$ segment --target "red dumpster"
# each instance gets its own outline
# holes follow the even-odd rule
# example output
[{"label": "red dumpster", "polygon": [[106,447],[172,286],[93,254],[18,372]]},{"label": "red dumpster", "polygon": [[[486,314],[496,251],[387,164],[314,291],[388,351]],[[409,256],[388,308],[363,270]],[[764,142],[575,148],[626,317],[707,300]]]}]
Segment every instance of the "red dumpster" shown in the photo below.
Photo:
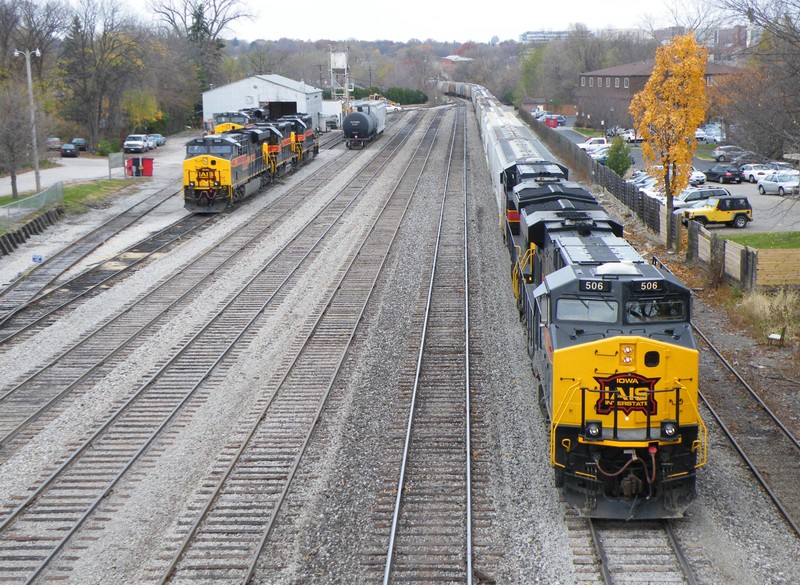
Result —
[{"label": "red dumpster", "polygon": [[142,159],[139,157],[132,157],[125,160],[126,174],[129,176],[142,176]]},{"label": "red dumpster", "polygon": [[151,177],[153,176],[153,163],[154,159],[151,157],[142,157],[142,161],[141,174],[142,176]]},{"label": "red dumpster", "polygon": [[556,128],[558,125],[557,118],[548,116],[545,116],[545,124],[547,127]]}]

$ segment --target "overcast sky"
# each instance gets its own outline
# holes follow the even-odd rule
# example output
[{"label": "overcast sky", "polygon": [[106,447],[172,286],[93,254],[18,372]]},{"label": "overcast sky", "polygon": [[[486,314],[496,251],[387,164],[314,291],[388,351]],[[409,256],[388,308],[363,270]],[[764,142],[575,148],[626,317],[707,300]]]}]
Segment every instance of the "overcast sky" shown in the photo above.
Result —
[{"label": "overcast sky", "polygon": [[518,40],[521,33],[531,30],[566,30],[571,24],[582,23],[591,30],[644,27],[647,18],[663,23],[667,22],[664,0],[564,0],[549,3],[518,0],[492,2],[425,0],[383,0],[378,2],[321,0],[307,0],[283,13],[276,12],[274,4],[258,0],[244,0],[250,12],[258,16],[253,22],[241,21],[232,26],[230,35],[245,40],[291,38],[302,40],[390,40],[404,43],[411,39],[461,43],[471,41],[486,43],[496,36],[501,40]]}]

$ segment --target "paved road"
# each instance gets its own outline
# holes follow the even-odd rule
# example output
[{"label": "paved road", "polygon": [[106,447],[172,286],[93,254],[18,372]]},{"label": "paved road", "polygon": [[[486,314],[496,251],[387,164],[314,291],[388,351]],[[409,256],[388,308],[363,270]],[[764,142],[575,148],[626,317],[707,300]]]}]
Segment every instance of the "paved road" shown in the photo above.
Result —
[{"label": "paved road", "polygon": [[[57,157],[50,159],[59,166],[40,170],[40,179],[42,190],[60,181],[64,183],[78,182],[96,179],[109,178],[108,160],[104,157],[83,154],[77,158],[63,158]],[[200,136],[199,132],[186,132],[168,138],[167,144],[142,155],[134,154],[125,157],[140,156],[152,157],[154,161],[154,177],[173,177],[177,180],[181,175],[185,143],[193,137]],[[33,171],[20,174],[16,179],[19,194],[33,194],[35,190],[35,175]],[[0,178],[0,196],[12,195],[10,176]],[[121,178],[125,176],[121,168],[114,168],[111,173],[111,178]]]}]

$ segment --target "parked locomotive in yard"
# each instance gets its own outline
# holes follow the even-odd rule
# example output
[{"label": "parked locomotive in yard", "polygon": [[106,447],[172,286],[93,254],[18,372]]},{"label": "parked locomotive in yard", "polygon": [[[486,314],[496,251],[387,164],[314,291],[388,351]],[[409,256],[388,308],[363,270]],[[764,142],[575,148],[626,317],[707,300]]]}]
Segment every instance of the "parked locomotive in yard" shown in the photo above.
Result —
[{"label": "parked locomotive in yard", "polygon": [[[183,165],[184,204],[186,209],[199,213],[218,213],[240,201],[276,179],[315,157],[319,151],[319,138],[311,123],[311,117],[306,114],[297,114],[273,120],[265,120],[246,114],[225,122],[233,125],[219,134],[209,135],[189,141],[186,145],[186,158]],[[239,126],[240,121],[247,125]]]},{"label": "parked locomotive in yard", "polygon": [[549,453],[557,487],[582,516],[625,520],[681,517],[696,495],[696,471],[706,463],[707,431],[698,409],[699,355],[691,329],[691,292],[665,266],[645,261],[623,237],[622,225],[609,216],[591,193],[570,179],[568,168],[542,158],[543,147],[524,130],[520,121],[482,87],[468,84],[442,82],[442,93],[471,99],[475,106],[489,162],[502,230],[510,255],[512,285],[536,382],[534,392],[550,431]]},{"label": "parked locomotive in yard", "polygon": [[342,122],[342,129],[346,147],[350,149],[363,147],[382,134],[385,128],[386,114],[386,103],[381,100],[365,100],[354,102],[352,111],[345,116]]}]

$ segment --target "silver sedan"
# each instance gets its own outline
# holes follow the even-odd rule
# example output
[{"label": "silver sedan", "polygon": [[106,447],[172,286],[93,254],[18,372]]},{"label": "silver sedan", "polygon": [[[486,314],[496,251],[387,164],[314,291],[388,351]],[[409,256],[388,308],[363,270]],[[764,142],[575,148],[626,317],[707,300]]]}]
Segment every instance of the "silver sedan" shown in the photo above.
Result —
[{"label": "silver sedan", "polygon": [[758,181],[758,192],[763,195],[770,194],[776,194],[782,196],[794,194],[800,194],[800,175],[796,172],[779,172],[769,174]]}]

